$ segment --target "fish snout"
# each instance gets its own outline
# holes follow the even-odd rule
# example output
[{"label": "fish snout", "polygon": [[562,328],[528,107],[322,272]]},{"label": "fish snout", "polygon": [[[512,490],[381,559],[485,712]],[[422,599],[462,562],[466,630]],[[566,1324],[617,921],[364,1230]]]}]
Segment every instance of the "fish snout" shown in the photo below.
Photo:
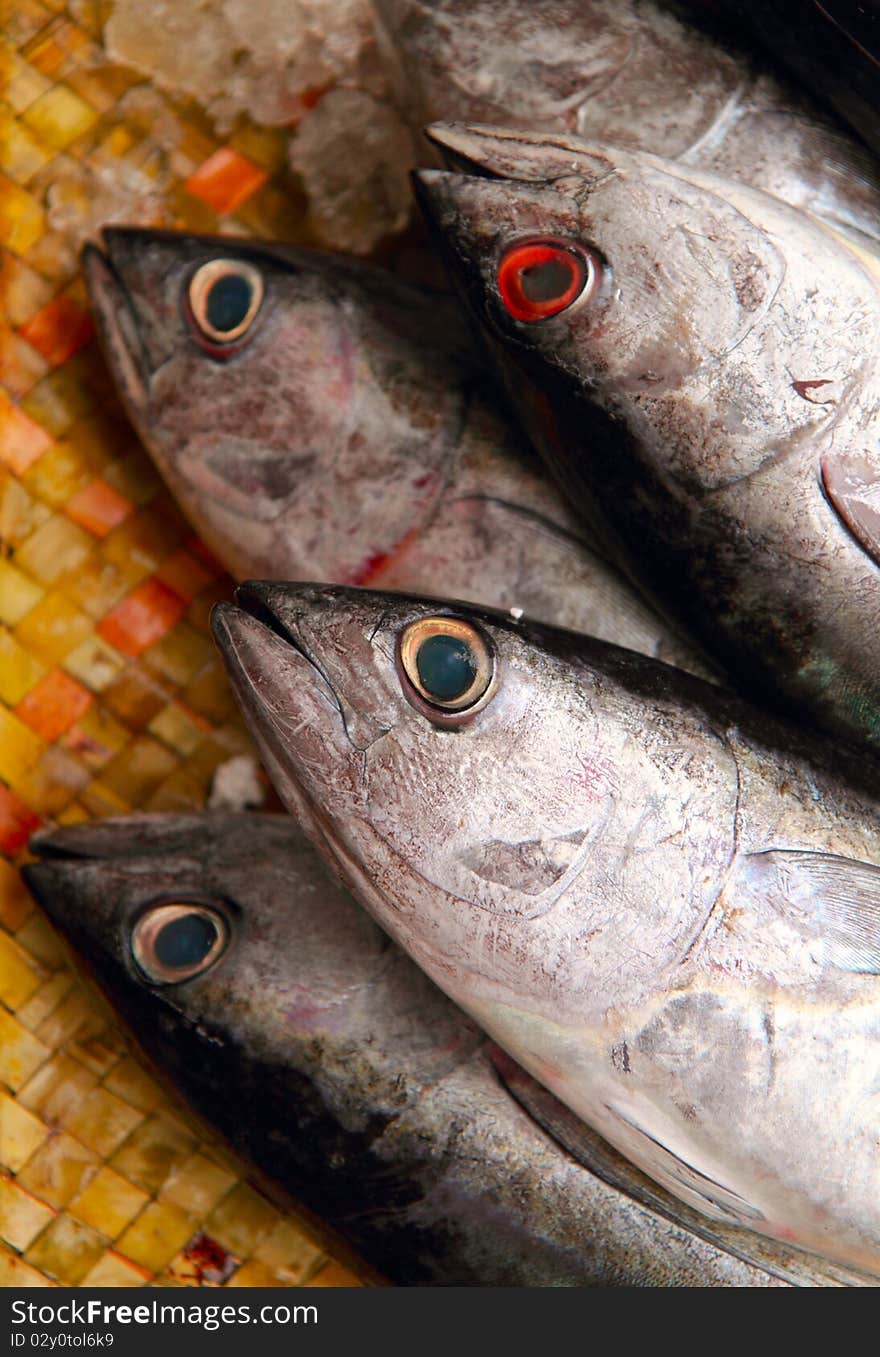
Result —
[{"label": "fish snout", "polygon": [[176,354],[183,322],[179,284],[190,264],[188,243],[176,233],[125,226],[105,226],[101,231],[101,244],[89,243],[83,248],[82,265],[104,352],[132,416],[143,415],[154,375]]},{"label": "fish snout", "polygon": [[604,147],[594,147],[585,142],[558,134],[552,135],[500,128],[474,123],[436,122],[426,129],[425,136],[439,154],[447,168],[467,175],[534,183],[554,182],[574,176],[590,186],[616,171],[618,153]]}]

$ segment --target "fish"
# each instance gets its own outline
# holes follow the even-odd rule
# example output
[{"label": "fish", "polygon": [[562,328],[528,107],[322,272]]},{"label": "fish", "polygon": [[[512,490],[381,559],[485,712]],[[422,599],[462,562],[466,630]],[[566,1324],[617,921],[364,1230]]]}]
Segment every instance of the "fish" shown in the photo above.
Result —
[{"label": "fish", "polygon": [[[199,1118],[221,1133],[275,1200],[294,1200],[327,1223],[335,1249],[354,1250],[374,1273],[399,1285],[779,1285],[776,1275],[723,1253],[593,1177],[542,1131],[497,1077],[486,1038],[402,953],[329,874],[292,819],[279,814],[141,814],[41,833],[31,845],[41,858],[23,870],[32,892],[141,1050]],[[512,1075],[519,1094],[524,1074]]]},{"label": "fish", "polygon": [[[130,419],[170,489],[210,549],[235,577],[307,578],[437,592],[524,611],[664,658],[707,676],[713,667],[653,612],[596,550],[509,419],[501,414],[454,297],[404,284],[386,270],[314,251],[253,241],[113,226],[84,251],[83,264],[103,348]],[[208,305],[226,308],[233,338],[217,343]]]},{"label": "fish", "polygon": [[[416,131],[437,120],[492,124],[526,131],[571,134],[632,150],[651,152],[772,193],[797,208],[819,216],[875,249],[880,238],[880,178],[877,160],[831,112],[787,80],[748,41],[704,12],[708,4],[677,5],[625,0],[374,0],[378,41],[401,106]],[[748,6],[768,28],[779,5],[761,1]],[[847,83],[850,67],[842,64],[827,79]],[[809,5],[792,0],[787,10],[805,10]]]},{"label": "fish", "polygon": [[212,625],[235,694],[282,800],[357,899],[440,987],[521,1067],[592,1131],[711,1228],[800,1249],[864,1279],[880,1277],[880,1151],[877,1138],[880,1055],[880,822],[872,760],[816,738],[707,683],[607,643],[490,610],[378,591],[263,581],[239,586],[235,604],[216,605]]},{"label": "fish", "polygon": [[687,0],[688,8],[723,15],[745,26],[790,72],[810,92],[825,99],[876,153],[880,153],[880,14],[875,3],[862,3],[852,0],[771,0]]},{"label": "fish", "polygon": [[880,613],[880,522],[875,504],[880,484],[880,281],[874,257],[771,196],[660,158],[567,138],[445,124],[431,130],[457,171],[421,171],[419,195],[520,418],[566,493],[614,562],[757,699],[876,752],[880,745],[880,670],[876,638]]}]

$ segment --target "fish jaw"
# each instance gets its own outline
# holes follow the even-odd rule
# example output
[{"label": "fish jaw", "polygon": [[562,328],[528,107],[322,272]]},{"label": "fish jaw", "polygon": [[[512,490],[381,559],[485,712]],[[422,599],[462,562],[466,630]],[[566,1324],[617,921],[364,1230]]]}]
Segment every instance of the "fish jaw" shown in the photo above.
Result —
[{"label": "fish jaw", "polygon": [[589,184],[614,171],[613,159],[607,151],[589,148],[582,139],[560,132],[552,135],[496,127],[477,123],[435,122],[426,127],[424,135],[437,150],[447,168],[461,173],[493,178],[507,178],[522,182],[544,183],[576,175]]},{"label": "fish jaw", "polygon": [[332,688],[269,610],[254,603],[261,617],[228,604],[216,604],[211,617],[212,633],[223,657],[232,689],[257,740],[263,759],[288,805],[306,830],[319,842],[322,836],[308,792],[308,778],[292,774],[292,768],[328,766],[337,774],[351,775],[353,748],[346,738],[342,709]]},{"label": "fish jaw", "polygon": [[[109,859],[158,856],[171,852],[200,851],[204,843],[213,846],[216,832],[222,827],[227,834],[233,834],[239,823],[237,815],[215,816],[211,822],[203,813],[180,814],[170,817],[166,814],[144,812],[123,817],[54,827],[48,831],[40,831],[31,836],[29,848],[41,861],[91,859]],[[252,823],[249,817],[244,823]]]},{"label": "fish jaw", "polygon": [[129,295],[106,253],[90,242],[82,251],[82,263],[92,308],[96,316],[102,349],[110,365],[129,417],[137,428],[145,416],[148,402],[150,374]]},{"label": "fish jaw", "polygon": [[[169,486],[203,536],[215,549],[231,542],[231,549],[216,551],[221,558],[260,557],[269,547],[264,520],[270,522],[283,510],[285,499],[309,469],[311,451],[305,419],[295,440],[274,429],[271,418],[259,417],[260,402],[248,413],[259,379],[268,380],[273,337],[273,292],[291,270],[290,262],[273,254],[271,248],[220,237],[129,227],[105,227],[101,249],[90,243],[83,252],[84,271],[106,359],[119,386],[128,415]],[[187,300],[189,283],[199,267],[220,257],[259,266],[274,284],[259,311],[256,349],[248,336],[226,359],[206,351]]]},{"label": "fish jaw", "polygon": [[210,895],[217,885],[211,879],[211,863],[220,879],[252,854],[254,838],[259,838],[264,857],[294,856],[304,843],[286,817],[280,815],[214,814],[210,816],[195,813],[173,817],[157,814],[134,814],[124,818],[52,828],[32,836],[30,848],[38,859],[22,869],[27,884],[58,931],[105,989],[116,991],[120,985],[135,988],[136,971],[126,941],[127,932],[146,903],[164,898]]},{"label": "fish jaw", "polygon": [[190,270],[204,253],[208,238],[219,244],[220,238],[188,237],[175,232],[136,227],[106,226],[101,233],[100,246],[90,242],[83,249],[82,262],[91,304],[98,321],[98,327],[104,353],[122,392],[130,417],[139,431],[150,413],[149,404],[153,379],[173,355],[185,325],[174,287],[178,276]]}]

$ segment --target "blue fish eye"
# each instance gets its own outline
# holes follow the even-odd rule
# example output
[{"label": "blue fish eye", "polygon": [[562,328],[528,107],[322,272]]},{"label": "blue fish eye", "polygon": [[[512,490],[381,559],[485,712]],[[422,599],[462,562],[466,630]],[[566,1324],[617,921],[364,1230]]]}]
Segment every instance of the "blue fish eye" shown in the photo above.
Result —
[{"label": "blue fish eye", "polygon": [[421,684],[426,693],[439,702],[453,701],[463,696],[472,685],[477,675],[477,664],[471,648],[463,639],[451,635],[435,634],[424,640],[419,647],[416,656],[416,666]]},{"label": "blue fish eye", "polygon": [[208,322],[215,331],[225,332],[235,330],[246,318],[251,305],[253,291],[249,279],[237,274],[227,274],[218,278],[208,290],[205,309]]},{"label": "blue fish eye", "polygon": [[170,901],[155,905],[137,921],[133,930],[131,945],[134,958],[140,970],[154,983],[169,984],[192,978],[208,968],[222,953],[228,938],[228,926],[223,913],[194,902]]},{"label": "blue fish eye", "polygon": [[460,618],[442,616],[418,619],[404,628],[399,641],[399,661],[405,694],[428,719],[440,724],[460,724],[488,701],[494,691],[494,659],[490,641],[478,627]]},{"label": "blue fish eye", "polygon": [[207,339],[215,349],[221,349],[244,337],[251,327],[261,305],[264,293],[264,285],[259,269],[244,261],[231,259],[213,259],[199,267],[190,280],[188,292],[190,320],[198,338]]},{"label": "blue fish eye", "polygon": [[204,960],[217,940],[217,927],[209,916],[199,913],[183,914],[172,919],[159,929],[155,937],[154,948],[155,955],[161,964],[171,969],[182,969],[198,965]]}]

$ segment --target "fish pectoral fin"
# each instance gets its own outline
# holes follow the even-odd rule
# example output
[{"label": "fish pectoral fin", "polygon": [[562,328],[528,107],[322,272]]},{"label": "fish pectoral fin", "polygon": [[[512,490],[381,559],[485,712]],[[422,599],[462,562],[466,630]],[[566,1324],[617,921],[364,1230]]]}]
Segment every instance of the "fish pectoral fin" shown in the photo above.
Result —
[{"label": "fish pectoral fin", "polygon": [[880,867],[831,854],[796,850],[769,850],[748,856],[744,861],[744,879],[751,890],[758,889],[773,906],[783,912],[810,936],[812,953],[819,962],[845,971],[880,975]]},{"label": "fish pectoral fin", "polygon": [[796,1286],[860,1286],[877,1284],[864,1276],[742,1228],[723,1226],[683,1203],[640,1171],[502,1050],[490,1043],[489,1053],[501,1083],[549,1137],[562,1147],[574,1160],[605,1183],[684,1230],[699,1237],[724,1252]]},{"label": "fish pectoral fin", "polygon": [[880,466],[875,455],[866,452],[861,455],[826,454],[821,463],[822,481],[827,498],[850,533],[875,564],[880,564]]}]

